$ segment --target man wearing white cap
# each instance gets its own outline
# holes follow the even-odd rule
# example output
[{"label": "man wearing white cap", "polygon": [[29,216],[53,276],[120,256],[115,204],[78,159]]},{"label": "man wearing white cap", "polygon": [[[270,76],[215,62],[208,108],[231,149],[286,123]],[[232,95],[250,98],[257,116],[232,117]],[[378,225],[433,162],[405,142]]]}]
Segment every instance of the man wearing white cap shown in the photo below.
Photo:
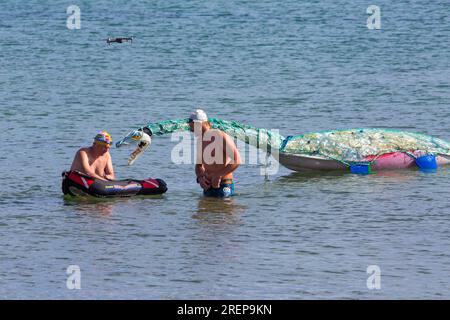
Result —
[{"label": "man wearing white cap", "polygon": [[196,109],[189,117],[190,130],[197,136],[199,145],[195,170],[197,181],[203,189],[205,196],[222,197],[228,197],[234,195],[234,184],[232,171],[235,171],[241,162],[239,153],[233,140],[225,133],[217,129],[212,129],[211,125],[205,112],[200,109]]}]

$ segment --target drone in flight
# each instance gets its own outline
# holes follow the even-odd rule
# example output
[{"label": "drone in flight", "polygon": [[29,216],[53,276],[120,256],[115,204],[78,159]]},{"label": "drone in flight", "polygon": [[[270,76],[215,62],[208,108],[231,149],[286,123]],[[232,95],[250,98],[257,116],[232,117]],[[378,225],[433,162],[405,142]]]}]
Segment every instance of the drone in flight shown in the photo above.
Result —
[{"label": "drone in flight", "polygon": [[110,45],[111,43],[115,43],[132,42],[134,38],[135,37],[122,37],[110,38],[112,37],[108,38],[107,37],[106,42]]}]

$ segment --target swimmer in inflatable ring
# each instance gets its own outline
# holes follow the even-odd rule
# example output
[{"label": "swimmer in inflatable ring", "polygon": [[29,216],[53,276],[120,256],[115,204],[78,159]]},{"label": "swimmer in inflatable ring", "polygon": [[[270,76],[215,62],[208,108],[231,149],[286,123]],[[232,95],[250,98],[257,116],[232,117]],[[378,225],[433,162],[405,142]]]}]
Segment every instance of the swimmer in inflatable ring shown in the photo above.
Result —
[{"label": "swimmer in inflatable ring", "polygon": [[238,150],[233,140],[225,133],[216,129],[212,129],[205,111],[198,109],[190,114],[189,121],[190,131],[194,133],[201,142],[201,151],[198,147],[197,163],[195,167],[195,172],[197,177],[197,181],[204,190],[204,195],[210,197],[231,197],[234,193],[233,172],[239,167],[241,160]]},{"label": "swimmer in inflatable ring", "polygon": [[70,169],[70,171],[78,171],[96,179],[105,180],[115,180],[115,176],[111,157],[109,150],[113,142],[110,134],[106,131],[100,131],[94,138],[92,146],[79,149],[76,154]]}]

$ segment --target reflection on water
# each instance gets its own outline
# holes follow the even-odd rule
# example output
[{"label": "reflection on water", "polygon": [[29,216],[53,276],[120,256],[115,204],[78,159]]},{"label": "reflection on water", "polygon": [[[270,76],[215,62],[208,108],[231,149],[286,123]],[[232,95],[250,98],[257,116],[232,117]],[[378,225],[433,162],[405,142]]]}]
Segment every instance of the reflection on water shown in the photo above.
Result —
[{"label": "reflection on water", "polygon": [[277,179],[277,182],[281,183],[297,181],[300,182],[307,181],[311,181],[312,179],[325,180],[334,180],[338,179],[343,178],[348,174],[344,171],[308,171],[300,172],[294,171],[286,175],[282,176]]},{"label": "reflection on water", "polygon": [[113,210],[117,203],[117,199],[106,199],[86,197],[75,198],[75,197],[66,196],[64,199],[64,205],[71,206],[74,211],[78,213],[91,215],[98,216],[112,216]]},{"label": "reflection on water", "polygon": [[239,221],[239,217],[241,213],[245,212],[247,206],[236,204],[236,199],[232,197],[228,198],[220,199],[222,198],[204,197],[203,196],[199,198],[197,209],[191,218],[197,219],[200,223],[209,224],[235,224]]},{"label": "reflection on water", "polygon": [[407,169],[409,170],[390,170],[373,173],[378,177],[383,178],[387,178],[387,180],[402,182],[405,182],[413,179],[418,177],[421,173],[420,171],[411,169],[412,170]]},{"label": "reflection on water", "polygon": [[337,181],[344,181],[358,177],[367,178],[370,182],[374,178],[391,178],[396,181],[404,181],[416,178],[423,173],[417,170],[411,169],[409,170],[389,170],[374,172],[368,175],[358,175],[345,171],[313,171],[297,172],[293,172],[287,175],[279,177],[275,182],[282,184],[296,182],[307,182],[309,183],[316,182],[333,181],[334,183]]},{"label": "reflection on water", "polygon": [[162,199],[165,197],[162,195],[157,195],[137,196],[129,197],[107,198],[97,198],[89,196],[79,197],[74,197],[65,195],[63,199],[64,199],[64,206],[71,206],[74,211],[91,215],[108,216],[112,215],[115,208],[118,208],[118,206],[125,206],[138,203],[140,201],[152,199]]}]

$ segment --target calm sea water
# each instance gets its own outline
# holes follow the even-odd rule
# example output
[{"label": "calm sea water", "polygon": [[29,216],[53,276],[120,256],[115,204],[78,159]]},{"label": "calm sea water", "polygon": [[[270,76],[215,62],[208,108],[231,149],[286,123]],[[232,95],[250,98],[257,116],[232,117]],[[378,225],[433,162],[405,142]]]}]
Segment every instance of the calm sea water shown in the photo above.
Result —
[{"label": "calm sea water", "polygon": [[[385,127],[427,133],[449,140],[450,94],[450,7],[449,1],[376,1],[381,10],[382,30],[368,30],[366,25],[368,1],[124,1],[74,1],[81,9],[81,30],[66,29],[67,1],[27,1],[3,0],[0,11],[0,178],[0,298],[131,299],[232,299],[389,298],[450,298],[450,231],[449,169],[426,175],[415,170],[371,175],[295,173],[283,168],[266,181],[258,165],[242,165],[235,175],[237,196],[228,201],[203,198],[194,178],[192,165],[175,165],[169,156],[175,144],[169,137],[155,138],[151,149],[131,167],[125,165],[130,149],[112,149],[112,155],[118,177],[159,177],[166,180],[170,189],[163,197],[81,202],[64,200],[60,190],[60,172],[69,167],[76,149],[89,143],[98,130],[107,129],[116,140],[131,129],[146,122],[184,117],[199,104],[212,116],[240,121],[257,126],[278,129],[285,135],[322,130],[357,127]],[[66,284],[68,265],[78,265],[81,270],[81,290],[68,290]],[[366,285],[368,265],[377,265],[381,270],[381,290],[369,290]],[[134,43],[107,45],[103,39],[112,36],[136,36]]]}]

